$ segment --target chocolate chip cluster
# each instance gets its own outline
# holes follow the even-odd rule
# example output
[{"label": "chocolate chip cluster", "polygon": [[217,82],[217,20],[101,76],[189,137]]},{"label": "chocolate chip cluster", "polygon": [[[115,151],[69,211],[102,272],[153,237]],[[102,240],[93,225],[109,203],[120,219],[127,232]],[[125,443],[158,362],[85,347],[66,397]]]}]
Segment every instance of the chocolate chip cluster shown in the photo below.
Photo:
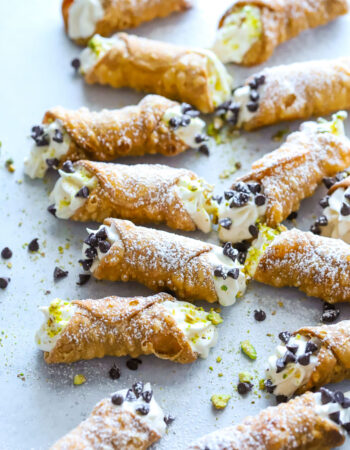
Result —
[{"label": "chocolate chip cluster", "polygon": [[114,405],[121,406],[125,402],[133,402],[139,399],[142,399],[142,403],[135,409],[137,413],[143,416],[148,415],[150,411],[149,403],[151,402],[153,395],[153,390],[145,390],[142,382],[138,381],[132,385],[132,388],[128,389],[127,393],[126,393],[125,397],[120,393],[118,392],[112,395],[111,400]]},{"label": "chocolate chip cluster", "polygon": [[[322,405],[333,403],[338,403],[342,408],[346,409],[350,407],[350,399],[344,396],[344,394],[340,391],[334,392],[326,388],[320,388],[321,397],[321,401]],[[340,419],[340,411],[338,411],[333,413],[329,414],[329,418],[336,423],[340,425],[350,434],[350,422],[342,422]]]},{"label": "chocolate chip cluster", "polygon": [[[50,145],[51,139],[50,135],[46,132],[44,126],[40,125],[32,126],[31,133],[31,137],[35,142],[36,146],[41,147]],[[63,135],[59,128],[55,128],[54,135],[52,138],[53,141],[57,143],[63,143]],[[57,169],[59,162],[57,158],[47,158],[46,161],[47,167]]]},{"label": "chocolate chip cluster", "polygon": [[90,233],[88,237],[83,242],[89,246],[85,251],[85,255],[88,259],[79,260],[84,270],[88,271],[91,267],[94,259],[97,255],[98,249],[102,253],[107,253],[111,247],[111,244],[107,241],[108,237],[107,232],[105,226],[95,233]]},{"label": "chocolate chip cluster", "polygon": [[[228,278],[232,278],[235,280],[239,278],[239,268],[234,268],[226,269],[225,267],[221,266],[217,266],[214,270],[214,276],[221,278],[224,280]],[[234,262],[239,259],[238,258],[239,254],[238,250],[233,247],[231,243],[228,242],[224,245],[223,250],[223,254],[229,258]]]}]

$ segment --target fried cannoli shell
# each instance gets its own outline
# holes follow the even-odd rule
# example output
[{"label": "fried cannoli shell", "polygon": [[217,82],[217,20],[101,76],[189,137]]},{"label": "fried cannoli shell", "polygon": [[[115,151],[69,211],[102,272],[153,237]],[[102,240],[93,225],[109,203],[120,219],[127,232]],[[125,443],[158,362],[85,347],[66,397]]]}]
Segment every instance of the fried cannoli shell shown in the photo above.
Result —
[{"label": "fried cannoli shell", "polygon": [[245,55],[241,64],[246,66],[250,66],[260,64],[266,61],[270,58],[277,46],[299,35],[302,31],[324,25],[338,17],[348,12],[348,5],[347,0],[317,0],[313,1],[297,0],[236,0],[223,16],[220,21],[219,28],[221,28],[227,16],[234,12],[238,9],[248,5],[259,7],[261,12],[262,34],[260,38],[248,51]]},{"label": "fried cannoli shell", "polygon": [[321,133],[311,128],[302,126],[300,131],[291,134],[283,145],[277,150],[266,155],[254,163],[250,172],[236,181],[255,181],[261,184],[267,199],[267,207],[265,216],[266,224],[271,227],[275,227],[288,217],[290,213],[298,210],[302,200],[312,195],[324,177],[332,177],[350,165],[350,141],[345,137],[335,135],[331,133]]},{"label": "fried cannoli shell", "polygon": [[321,346],[317,357],[319,361],[312,374],[307,384],[301,387],[297,392],[299,394],[314,388],[318,388],[330,383],[334,383],[342,381],[350,377],[350,321],[346,320],[333,325],[326,325],[311,327],[303,327],[293,334],[299,334],[309,338],[318,338],[321,342]]},{"label": "fried cannoli shell", "polygon": [[136,281],[154,290],[160,291],[166,289],[171,290],[178,298],[190,301],[197,300],[205,300],[211,303],[218,301],[212,273],[212,268],[207,259],[207,254],[214,249],[214,246],[197,240],[149,228],[139,227],[128,221],[108,218],[103,222],[107,226],[114,226],[120,238],[120,242],[114,243],[93,272],[94,278],[112,281]]},{"label": "fried cannoli shell", "polygon": [[318,236],[310,232],[305,232],[295,229],[284,232],[277,236],[264,252],[258,263],[256,270],[253,276],[254,280],[276,287],[296,287],[308,295],[317,297],[329,303],[350,302],[350,246],[341,240]]},{"label": "fried cannoli shell", "polygon": [[60,439],[52,446],[50,450],[76,450],[105,448],[123,450],[145,450],[155,442],[159,440],[161,436],[153,429],[149,428],[146,423],[139,419],[137,415],[130,411],[117,409],[112,403],[110,398],[106,398],[97,404],[88,418],[77,427]]},{"label": "fried cannoli shell", "polygon": [[85,81],[90,84],[107,84],[115,88],[128,87],[146,92],[150,92],[191,104],[202,112],[207,113],[214,111],[215,107],[210,91],[208,80],[210,76],[208,66],[207,56],[196,49],[192,49],[123,33],[119,33],[115,35],[118,39],[118,43],[103,56],[85,75]]},{"label": "fried cannoli shell", "polygon": [[83,167],[98,179],[98,186],[90,194],[83,205],[74,214],[70,219],[81,221],[95,221],[100,222],[109,217],[117,217],[131,220],[135,223],[166,223],[170,228],[194,231],[196,226],[189,214],[185,209],[183,203],[176,194],[175,187],[180,178],[186,176],[193,180],[198,179],[194,173],[185,169],[175,169],[167,166],[155,165],[130,165],[99,163],[84,160],[76,163],[75,167]]},{"label": "fried cannoli shell", "polygon": [[340,427],[334,422],[317,414],[315,397],[313,393],[308,392],[301,396],[275,407],[269,407],[256,416],[246,418],[241,424],[229,427],[216,431],[201,438],[188,447],[192,450],[203,450],[207,448],[231,450],[254,450],[300,449],[320,449],[325,450],[342,445],[345,441],[345,437]]},{"label": "fried cannoli shell", "polygon": [[150,297],[138,297],[132,298],[110,297],[98,300],[77,300],[73,302],[78,308],[59,338],[54,348],[44,356],[47,363],[70,363],[81,360],[87,360],[107,356],[126,356],[137,357],[144,354],[153,354],[160,358],[182,363],[191,363],[197,359],[197,355],[192,349],[188,341],[174,319],[161,304],[167,300],[172,301],[176,300],[170,295],[163,292]]},{"label": "fried cannoli shell", "polygon": [[[243,124],[243,128],[249,131],[261,127],[285,121],[304,120],[312,116],[323,116],[342,109],[350,109],[350,58],[341,58],[333,60],[325,60],[304,62],[278,66],[265,69],[254,76],[265,76],[265,82],[263,86],[258,109],[251,119]],[[253,81],[254,75],[246,80],[246,85]]]},{"label": "fried cannoli shell", "polygon": [[175,135],[162,119],[167,110],[178,104],[161,96],[149,95],[140,101],[139,105],[126,107],[116,110],[103,110],[99,112],[92,112],[85,108],[77,110],[68,110],[61,107],[54,108],[46,112],[42,123],[59,120],[72,140],[70,148],[63,160],[76,161],[80,159],[89,159],[101,161],[109,161],[124,156],[140,156],[146,154],[160,153],[166,156],[172,156],[187,150],[188,146]]},{"label": "fried cannoli shell", "polygon": [[[106,37],[117,31],[136,27],[145,22],[158,18],[163,18],[175,12],[184,11],[192,6],[191,0],[134,0],[131,2],[128,0],[103,0],[102,4],[104,12],[104,16],[101,20],[97,22],[96,27],[93,34],[99,34]],[[62,13],[66,32],[68,32],[68,24],[69,10],[75,0],[63,0],[62,5]],[[89,38],[73,39],[79,45],[85,45]]]}]

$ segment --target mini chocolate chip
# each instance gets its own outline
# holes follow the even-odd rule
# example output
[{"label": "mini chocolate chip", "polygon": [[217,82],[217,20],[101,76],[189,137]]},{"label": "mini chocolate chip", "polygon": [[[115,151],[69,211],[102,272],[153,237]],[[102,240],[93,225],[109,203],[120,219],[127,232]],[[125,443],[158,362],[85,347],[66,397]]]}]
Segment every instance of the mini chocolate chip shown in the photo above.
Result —
[{"label": "mini chocolate chip", "polygon": [[47,209],[47,211],[55,217],[56,217],[56,211],[55,204],[50,205]]},{"label": "mini chocolate chip", "polygon": [[58,129],[55,129],[55,132],[53,137],[52,140],[58,143],[63,143],[63,136],[62,132]]},{"label": "mini chocolate chip", "polygon": [[131,402],[136,401],[137,399],[136,395],[135,394],[132,389],[128,389],[125,400]]},{"label": "mini chocolate chip", "polygon": [[234,195],[231,200],[229,207],[232,208],[237,207],[241,207],[247,204],[250,198],[250,195],[246,193],[242,192],[235,192]]},{"label": "mini chocolate chip", "polygon": [[93,259],[87,259],[83,260],[79,260],[79,262],[82,266],[85,271],[89,271],[93,263]]},{"label": "mini chocolate chip", "polygon": [[321,234],[321,230],[319,226],[315,224],[313,224],[310,228],[310,230],[313,234],[318,235],[320,235]]},{"label": "mini chocolate chip", "polygon": [[96,238],[99,240],[106,240],[108,236],[107,231],[105,227],[101,228],[96,234]]},{"label": "mini chocolate chip", "polygon": [[44,132],[44,128],[40,125],[35,125],[37,126],[33,126],[31,130],[32,134],[32,136],[39,136],[43,134]]},{"label": "mini chocolate chip", "polygon": [[29,244],[28,247],[29,251],[34,252],[38,251],[39,249],[38,238],[33,239]]},{"label": "mini chocolate chip", "polygon": [[49,137],[47,134],[43,134],[41,135],[31,135],[36,144],[36,146],[40,147],[49,145],[50,142]]},{"label": "mini chocolate chip", "polygon": [[292,214],[291,212],[287,218],[287,220],[291,221],[292,220],[296,219],[298,215],[298,213],[296,212],[292,212]]},{"label": "mini chocolate chip", "polygon": [[134,358],[130,358],[126,363],[126,365],[130,370],[134,370],[134,371],[138,369],[138,365],[143,362],[138,359]]},{"label": "mini chocolate chip", "polygon": [[208,139],[205,135],[201,134],[197,134],[195,137],[195,143],[199,144],[204,142],[208,140]]},{"label": "mini chocolate chip", "polygon": [[228,190],[230,191],[225,191],[224,194],[224,196],[226,200],[230,200],[235,194],[233,190]]},{"label": "mini chocolate chip", "polygon": [[174,423],[175,417],[170,414],[164,416],[164,422],[167,424],[165,425],[170,425],[173,421]]},{"label": "mini chocolate chip", "polygon": [[350,422],[346,423],[343,423],[341,424],[344,429],[349,433],[350,431]]},{"label": "mini chocolate chip", "polygon": [[345,203],[343,203],[343,204],[340,211],[341,215],[346,216],[350,215],[350,206]]},{"label": "mini chocolate chip", "polygon": [[276,398],[277,403],[286,403],[288,401],[288,397],[287,397],[283,395],[277,395]]},{"label": "mini chocolate chip", "polygon": [[273,384],[271,379],[266,379],[264,382],[264,384],[265,388],[268,393],[273,393],[276,386],[274,385]]},{"label": "mini chocolate chip", "polygon": [[180,119],[176,117],[171,117],[173,118],[170,118],[169,122],[169,126],[175,130],[175,129],[179,128],[180,124],[181,124],[181,120]]},{"label": "mini chocolate chip", "polygon": [[188,126],[191,122],[191,118],[189,116],[185,115],[183,117],[182,115],[181,124],[179,124],[183,127],[184,127]]},{"label": "mini chocolate chip", "polygon": [[278,358],[276,362],[276,373],[279,373],[284,370],[285,366],[285,364],[283,358]]},{"label": "mini chocolate chip", "polygon": [[76,284],[80,286],[84,285],[89,281],[91,276],[88,274],[79,274],[79,280]]},{"label": "mini chocolate chip", "polygon": [[9,247],[5,247],[1,252],[1,257],[4,259],[9,259],[11,258],[13,254]]},{"label": "mini chocolate chip", "polygon": [[266,314],[263,310],[259,309],[260,310],[255,310],[254,313],[254,319],[259,322],[261,322],[265,320],[266,318]]},{"label": "mini chocolate chip", "polygon": [[288,351],[284,354],[283,359],[283,360],[286,366],[289,363],[294,363],[296,361],[296,357],[295,356],[292,352]]},{"label": "mini chocolate chip", "polygon": [[112,380],[116,380],[120,378],[121,374],[121,373],[120,369],[115,365],[117,364],[113,364],[113,365],[109,371],[109,375]]},{"label": "mini chocolate chip", "polygon": [[206,156],[209,156],[210,155],[209,148],[207,145],[204,144],[202,145],[198,148],[198,151]]},{"label": "mini chocolate chip", "polygon": [[224,277],[225,274],[224,271],[223,267],[220,266],[215,268],[213,274],[214,272],[214,276],[219,277]]},{"label": "mini chocolate chip", "polygon": [[306,353],[304,354],[299,356],[297,360],[300,365],[305,366],[309,365],[310,361],[310,357],[311,355],[310,353]]},{"label": "mini chocolate chip", "polygon": [[90,233],[88,237],[84,240],[84,244],[85,243],[89,246],[93,247],[97,247],[98,243],[98,238],[97,240],[96,234],[92,233]]},{"label": "mini chocolate chip", "polygon": [[124,400],[124,399],[123,395],[119,393],[116,393],[112,395],[111,400],[113,404],[119,406],[123,404]]},{"label": "mini chocolate chip", "polygon": [[244,241],[237,243],[236,243],[232,246],[240,252],[244,252],[248,250],[251,246],[251,241],[247,240],[244,240]]},{"label": "mini chocolate chip", "polygon": [[316,225],[323,226],[327,226],[328,224],[328,220],[326,216],[325,215],[321,215],[316,221]]},{"label": "mini chocolate chip", "polygon": [[244,265],[245,262],[247,257],[247,252],[239,252],[238,257],[238,262],[243,265]]},{"label": "mini chocolate chip", "polygon": [[96,257],[97,253],[97,252],[96,248],[90,247],[85,250],[85,254],[88,259],[94,259]]},{"label": "mini chocolate chip", "polygon": [[321,318],[321,322],[326,323],[331,323],[335,321],[338,317],[340,313],[340,310],[338,309],[333,305],[331,305],[327,303],[325,303],[323,307],[323,312]]},{"label": "mini chocolate chip", "polygon": [[233,186],[233,190],[239,192],[243,192],[247,194],[250,194],[251,192],[249,188],[246,183],[245,183],[241,181],[239,182],[238,182]]},{"label": "mini chocolate chip", "polygon": [[249,382],[240,382],[237,386],[237,390],[240,395],[244,395],[248,393],[252,389],[253,385]]},{"label": "mini chocolate chip", "polygon": [[140,380],[132,385],[133,392],[134,392],[137,398],[139,398],[141,395],[143,391],[144,386],[142,382]]},{"label": "mini chocolate chip", "polygon": [[337,390],[334,394],[334,399],[337,403],[342,404],[344,401],[345,397],[343,393],[344,392],[338,391]]},{"label": "mini chocolate chip", "polygon": [[225,229],[230,230],[230,229],[232,225],[232,220],[229,218],[222,218],[224,219],[220,219],[218,222],[221,227]]},{"label": "mini chocolate chip", "polygon": [[59,164],[59,160],[56,158],[49,158],[45,160],[47,167],[53,169],[57,169]]},{"label": "mini chocolate chip", "polygon": [[342,407],[346,409],[350,407],[350,399],[346,397],[345,397],[342,403]]},{"label": "mini chocolate chip", "polygon": [[325,208],[329,206],[329,196],[326,196],[322,198],[319,202],[320,206],[323,208]]},{"label": "mini chocolate chip", "polygon": [[62,170],[67,173],[73,173],[75,172],[72,161],[68,160],[64,162],[62,166]]},{"label": "mini chocolate chip", "polygon": [[344,197],[349,200],[350,200],[350,192],[345,192]]},{"label": "mini chocolate chip", "polygon": [[259,107],[259,103],[255,102],[249,102],[246,106],[248,110],[248,111],[252,112],[256,112],[257,111]]},{"label": "mini chocolate chip", "polygon": [[323,180],[323,182],[326,188],[328,189],[332,187],[336,182],[337,180],[333,177],[325,177]]},{"label": "mini chocolate chip", "polygon": [[181,105],[181,111],[183,114],[194,109],[193,106],[185,102],[184,101]]},{"label": "mini chocolate chip", "polygon": [[258,85],[255,78],[248,83],[248,84],[251,90],[256,90],[258,87]]},{"label": "mini chocolate chip", "polygon": [[261,194],[258,194],[255,198],[255,203],[257,206],[261,206],[265,204],[266,203],[266,199],[265,195]]},{"label": "mini chocolate chip", "polygon": [[68,271],[65,271],[58,267],[55,267],[53,277],[54,275],[54,280],[57,280],[62,279],[68,276]]},{"label": "mini chocolate chip", "polygon": [[150,402],[153,396],[153,391],[151,390],[147,390],[142,392],[142,396],[143,400],[147,403],[151,403]]},{"label": "mini chocolate chip", "polygon": [[314,343],[312,341],[308,341],[306,345],[305,350],[306,353],[314,353],[318,348],[318,346]]},{"label": "mini chocolate chip", "polygon": [[334,401],[334,395],[332,391],[326,388],[322,387],[321,389],[320,387],[321,399],[321,403],[324,405]]},{"label": "mini chocolate chip", "polygon": [[259,95],[258,91],[254,90],[251,90],[250,93],[250,97],[251,101],[256,102],[258,101],[260,96]]},{"label": "mini chocolate chip", "polygon": [[296,344],[287,344],[286,347],[291,353],[296,354],[297,351],[299,347],[298,344],[294,343]]},{"label": "mini chocolate chip", "polygon": [[220,205],[222,201],[223,197],[219,195],[215,195],[217,196],[213,196],[212,199],[214,201],[215,201]]},{"label": "mini chocolate chip", "polygon": [[11,279],[7,277],[0,277],[0,288],[3,289],[7,288],[8,285]]},{"label": "mini chocolate chip", "polygon": [[261,191],[261,185],[259,183],[255,182],[250,182],[246,184],[251,193],[256,194],[260,193]]},{"label": "mini chocolate chip", "polygon": [[100,241],[98,247],[99,245],[99,250],[103,253],[107,253],[111,247],[111,244],[107,241]]},{"label": "mini chocolate chip", "polygon": [[136,408],[136,412],[137,412],[142,415],[147,415],[149,413],[150,409],[148,405],[143,405],[141,406]]},{"label": "mini chocolate chip", "polygon": [[80,59],[78,58],[74,58],[71,62],[71,66],[73,67],[75,71],[78,71],[81,65]]},{"label": "mini chocolate chip", "polygon": [[255,81],[257,86],[261,86],[261,85],[265,84],[266,78],[266,76],[262,74],[261,75],[255,76]]},{"label": "mini chocolate chip", "polygon": [[230,269],[227,273],[227,276],[236,280],[237,279],[239,278],[239,274],[240,272],[238,268],[232,268],[234,269]]},{"label": "mini chocolate chip", "polygon": [[75,197],[87,198],[89,196],[90,192],[88,187],[87,186],[83,186],[76,194]]},{"label": "mini chocolate chip", "polygon": [[259,230],[257,226],[255,225],[250,225],[248,229],[249,233],[251,234],[253,238],[257,238],[259,233]]},{"label": "mini chocolate chip", "polygon": [[340,411],[339,411],[329,414],[329,418],[333,421],[338,424],[340,423]]},{"label": "mini chocolate chip", "polygon": [[230,242],[226,242],[223,248],[223,254],[231,259],[234,263],[238,256],[238,251],[234,248]]},{"label": "mini chocolate chip", "polygon": [[287,344],[291,336],[291,333],[287,331],[280,332],[278,336],[279,338],[283,343]]},{"label": "mini chocolate chip", "polygon": [[232,102],[231,100],[227,100],[216,108],[216,112],[218,109],[222,109],[226,110],[231,106]]}]

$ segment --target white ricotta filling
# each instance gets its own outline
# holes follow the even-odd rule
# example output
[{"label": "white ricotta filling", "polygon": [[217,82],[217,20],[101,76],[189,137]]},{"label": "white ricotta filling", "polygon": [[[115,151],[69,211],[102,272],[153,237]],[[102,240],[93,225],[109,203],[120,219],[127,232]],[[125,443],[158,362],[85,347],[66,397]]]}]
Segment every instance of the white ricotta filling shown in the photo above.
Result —
[{"label": "white ricotta filling", "polygon": [[102,0],[74,0],[73,4],[70,6],[68,14],[68,36],[73,39],[86,38],[94,34],[97,22],[104,17],[104,10],[102,4]]},{"label": "white ricotta filling", "polygon": [[[249,122],[257,113],[258,110],[254,112],[250,111],[247,107],[248,104],[252,102],[250,97],[251,93],[251,89],[249,85],[244,86],[239,88],[234,91],[233,96],[233,102],[239,104],[240,108],[238,116],[237,126],[240,127],[245,123]],[[262,94],[265,86],[260,86],[258,90],[260,98]]]},{"label": "white ricotta filling", "polygon": [[80,70],[81,75],[84,75],[92,69],[97,63],[111,48],[115,47],[120,46],[124,47],[124,42],[116,36],[109,38],[105,38],[97,34],[90,39],[87,47],[82,51],[79,58],[80,62]]},{"label": "white ricotta filling", "polygon": [[236,63],[241,63],[245,55],[258,40],[261,36],[262,30],[262,25],[260,8],[254,6],[246,5],[226,17],[222,26],[217,32],[216,38],[213,49],[216,54],[222,62],[227,63],[231,62]]},{"label": "white ricotta filling", "polygon": [[324,209],[323,214],[326,216],[328,223],[326,226],[320,226],[321,232],[322,235],[334,238],[341,239],[346,242],[350,244],[350,215],[342,215],[341,210],[344,203],[350,206],[349,200],[350,198],[350,187],[346,188],[348,189],[340,188],[336,189],[329,197],[328,201],[329,205]]},{"label": "white ricotta filling", "polygon": [[65,329],[76,310],[76,306],[69,302],[58,299],[53,299],[49,306],[40,307],[39,310],[43,312],[45,319],[42,325],[35,335],[35,342],[39,349],[46,352],[50,352],[55,346],[61,334]]},{"label": "white ricotta filling", "polygon": [[[345,408],[337,402],[330,402],[323,405],[321,399],[321,394],[322,393],[318,392],[314,394],[316,402],[316,410],[315,408],[316,413],[324,419],[329,419],[330,421],[329,415],[340,411],[340,415],[339,419],[342,424],[346,424],[350,423],[350,408]],[[350,391],[343,394],[348,399],[350,399]]]},{"label": "white ricotta filling", "polygon": [[168,300],[162,303],[169,313],[175,320],[179,328],[184,334],[194,352],[198,354],[202,358],[207,358],[211,347],[215,347],[218,336],[216,328],[210,320],[208,320],[208,313],[201,308],[196,307],[190,303],[181,301],[176,302]]},{"label": "white ricotta filling", "polygon": [[[25,167],[25,173],[32,178],[42,178],[48,168],[46,161],[48,159],[55,159],[60,160],[68,151],[72,140],[62,125],[57,119],[51,123],[41,125],[45,139],[47,139],[48,145],[39,145],[34,144],[31,150],[29,157],[25,159],[24,165]],[[61,134],[63,138],[63,142],[57,142],[61,139],[57,139],[57,133]]]}]

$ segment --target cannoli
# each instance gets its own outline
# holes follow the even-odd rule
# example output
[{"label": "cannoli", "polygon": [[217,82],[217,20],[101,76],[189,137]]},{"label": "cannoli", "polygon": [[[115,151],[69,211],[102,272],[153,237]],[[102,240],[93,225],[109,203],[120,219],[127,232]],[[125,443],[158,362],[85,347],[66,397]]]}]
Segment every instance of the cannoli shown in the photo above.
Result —
[{"label": "cannoli", "polygon": [[343,121],[347,116],[344,111],[334,115],[331,121],[320,120],[316,122],[305,122],[298,132],[292,133],[280,148],[266,155],[254,163],[250,172],[244,176],[237,179],[230,190],[226,191],[223,197],[218,198],[219,237],[223,242],[236,242],[257,237],[258,231],[257,222],[265,223],[274,228],[300,207],[301,200],[312,195],[324,177],[332,177],[350,165],[350,142],[345,135]]},{"label": "cannoli", "polygon": [[241,296],[245,290],[246,284],[242,266],[238,260],[239,253],[229,243],[223,248],[186,237],[148,228],[138,227],[130,222],[117,219],[106,219],[97,231],[88,230],[90,234],[84,242],[82,266],[86,270],[90,270],[95,278],[112,281],[137,281],[154,290],[161,291],[168,288],[178,298],[191,301],[200,300],[205,300],[212,303],[217,301],[224,306],[233,304],[237,297]]},{"label": "cannoli", "polygon": [[339,239],[333,239],[316,235],[310,232],[305,232],[295,229],[284,231],[280,229],[274,230],[260,224],[258,237],[249,248],[245,266],[247,273],[255,280],[276,287],[296,287],[309,296],[315,296],[329,303],[350,302],[350,246]]},{"label": "cannoli", "polygon": [[324,180],[329,190],[326,196],[320,200],[320,204],[323,209],[323,213],[317,218],[316,222],[312,225],[310,230],[314,233],[334,238],[341,239],[349,244],[350,244],[350,182],[349,169],[336,175],[336,177],[327,178]]},{"label": "cannoli", "polygon": [[248,66],[260,64],[268,60],[280,44],[297,36],[303,31],[323,25],[348,12],[348,0],[316,0],[312,1],[298,0],[235,0],[232,5],[223,15],[220,19],[216,38],[213,49],[220,59],[225,63],[231,62]]},{"label": "cannoli", "polygon": [[142,164],[138,165],[126,165],[106,163],[99,163],[82,160],[69,167],[70,171],[59,170],[60,176],[50,196],[50,200],[55,203],[49,208],[59,218],[83,221],[93,221],[102,222],[109,217],[116,217],[131,220],[136,223],[165,223],[172,228],[190,231],[198,229],[204,232],[210,232],[212,227],[212,214],[216,215],[216,203],[212,198],[213,187],[189,170],[173,168],[167,166]]},{"label": "cannoli", "polygon": [[47,111],[42,124],[33,127],[31,136],[35,142],[30,155],[25,164],[25,171],[31,178],[43,177],[47,169],[51,167],[56,167],[68,160],[73,161],[84,159],[103,161],[110,161],[123,156],[138,156],[159,153],[166,156],[173,156],[192,148],[200,148],[206,145],[205,122],[198,117],[199,113],[187,104],[179,104],[160,96],[148,95],[138,105],[126,107],[118,110],[103,110],[99,112],[92,112],[85,108],[77,110],[67,110],[61,107],[57,107]]},{"label": "cannoli", "polygon": [[97,300],[77,300],[69,302],[58,299],[53,300],[50,305],[39,309],[44,313],[45,319],[35,338],[37,345],[43,352],[46,363],[68,363],[107,356],[130,356],[135,358],[141,355],[153,354],[160,358],[180,363],[191,363],[199,357],[206,358],[217,340],[217,332],[213,322],[218,323],[222,320],[216,312],[209,313],[186,302],[178,302],[169,294],[162,293],[149,297],[136,297],[132,298],[110,297]]},{"label": "cannoli", "polygon": [[199,439],[187,447],[192,450],[256,450],[299,449],[310,450],[320,449],[327,450],[331,448],[341,446],[345,441],[346,433],[350,428],[350,392],[345,394],[340,391],[334,393],[328,389],[322,388],[320,392],[314,393],[308,392],[286,403],[282,403],[277,406],[267,408],[255,416],[248,417],[240,424],[218,430]]},{"label": "cannoli", "polygon": [[288,398],[295,394],[300,394],[312,389],[321,387],[329,383],[339,382],[350,377],[350,321],[346,320],[333,325],[328,325],[304,327],[293,333],[285,332],[280,333],[281,344],[277,346],[275,354],[269,357],[265,384],[267,391],[274,394],[281,400]]},{"label": "cannoli", "polygon": [[236,89],[233,94],[232,99],[219,106],[216,113],[215,127],[220,128],[225,122],[234,127],[250,130],[284,121],[299,120],[305,120],[312,116],[323,116],[341,109],[350,109],[350,57],[332,60],[310,61],[285,65],[264,69],[259,73],[248,78],[244,85]]},{"label": "cannoli", "polygon": [[148,448],[162,437],[166,430],[166,425],[163,412],[154,397],[150,383],[137,382],[129,389],[124,389],[116,392],[109,397],[104,399],[95,406],[90,416],[74,429],[60,439],[52,446],[51,450],[103,449],[134,450],[143,450]]},{"label": "cannoli", "polygon": [[213,52],[209,50],[187,47],[183,47],[168,43],[156,41],[122,33],[119,33],[110,38],[106,38],[96,35],[90,40],[88,46],[74,62],[88,84],[107,84],[115,88],[128,87],[138,90],[154,93],[176,100],[189,103],[204,113],[213,112],[216,107],[230,98],[232,84],[232,80],[224,66]]},{"label": "cannoli", "polygon": [[84,45],[90,37],[97,33],[103,36],[108,36],[114,32],[130,28],[134,28],[143,23],[158,18],[162,18],[167,16],[174,12],[179,12],[187,9],[191,7],[191,0],[138,0],[134,1],[126,0],[63,0],[62,5],[62,12],[65,28],[68,36],[78,44]]}]

